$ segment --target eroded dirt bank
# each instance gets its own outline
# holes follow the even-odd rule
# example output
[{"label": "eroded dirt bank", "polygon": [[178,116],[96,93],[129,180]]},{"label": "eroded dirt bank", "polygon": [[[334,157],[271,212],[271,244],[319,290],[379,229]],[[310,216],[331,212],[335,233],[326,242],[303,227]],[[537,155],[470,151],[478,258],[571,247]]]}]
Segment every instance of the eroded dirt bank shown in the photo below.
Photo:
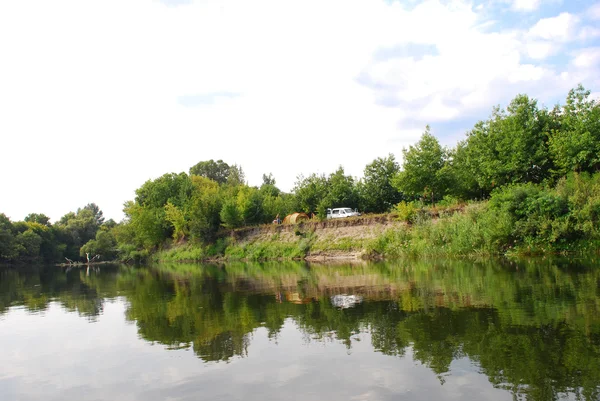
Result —
[{"label": "eroded dirt bank", "polygon": [[310,249],[303,259],[311,261],[361,259],[364,255],[364,245],[369,241],[378,237],[390,228],[397,227],[405,223],[398,221],[394,214],[386,215],[364,216],[342,219],[334,219],[322,221],[307,221],[296,224],[265,225],[258,227],[252,227],[235,230],[228,233],[231,242],[241,246],[250,244],[273,243],[289,244],[297,243],[303,239],[310,242]]}]

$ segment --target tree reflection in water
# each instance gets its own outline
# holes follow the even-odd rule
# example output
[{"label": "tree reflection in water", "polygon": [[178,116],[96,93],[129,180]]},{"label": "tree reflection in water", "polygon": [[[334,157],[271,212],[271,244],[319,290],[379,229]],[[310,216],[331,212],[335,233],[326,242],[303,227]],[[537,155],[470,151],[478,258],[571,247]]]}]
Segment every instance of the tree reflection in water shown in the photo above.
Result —
[{"label": "tree reflection in water", "polygon": [[[453,361],[465,357],[473,361],[495,386],[512,392],[513,396],[536,400],[556,399],[568,392],[587,400],[597,400],[600,394],[600,263],[594,259],[575,262],[560,260],[525,260],[513,262],[490,260],[482,262],[413,260],[371,264],[321,266],[298,263],[230,264],[225,266],[163,265],[152,268],[109,267],[86,275],[85,270],[62,271],[54,269],[4,270],[0,272],[0,314],[12,305],[23,305],[31,311],[42,311],[53,301],[90,319],[101,314],[106,299],[124,296],[128,304],[126,318],[135,323],[142,338],[174,348],[189,347],[204,361],[227,361],[233,357],[246,357],[254,330],[266,327],[270,338],[276,339],[287,319],[293,321],[309,341],[341,340],[350,350],[357,333],[369,333],[374,351],[403,358],[410,348],[412,356],[435,372],[443,383]],[[362,300],[348,307],[337,307],[332,297],[340,294],[355,295]]]}]

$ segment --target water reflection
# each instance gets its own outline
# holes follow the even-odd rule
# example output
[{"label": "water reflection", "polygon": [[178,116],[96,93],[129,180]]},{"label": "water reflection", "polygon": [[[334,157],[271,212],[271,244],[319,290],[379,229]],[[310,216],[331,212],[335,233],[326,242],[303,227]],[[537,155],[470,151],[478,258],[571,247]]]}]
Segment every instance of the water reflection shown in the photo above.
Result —
[{"label": "water reflection", "polygon": [[589,259],[584,261],[544,260],[510,262],[504,261],[401,261],[390,263],[325,266],[307,265],[299,263],[231,264],[224,266],[163,265],[152,268],[107,267],[100,271],[43,269],[5,270],[0,273],[0,314],[8,312],[11,305],[22,305],[32,312],[44,311],[51,302],[59,302],[63,308],[92,320],[102,314],[104,303],[121,295],[127,300],[126,318],[137,326],[139,336],[149,342],[162,344],[169,349],[190,348],[204,362],[228,361],[248,356],[254,333],[263,329],[272,341],[277,342],[281,332],[292,323],[307,343],[334,341],[343,344],[349,352],[369,340],[371,350],[383,355],[412,358],[434,372],[442,385],[446,382],[454,364],[466,359],[475,364],[495,387],[509,391],[514,397],[535,400],[557,399],[567,394],[586,400],[597,400],[600,395],[600,261]]}]

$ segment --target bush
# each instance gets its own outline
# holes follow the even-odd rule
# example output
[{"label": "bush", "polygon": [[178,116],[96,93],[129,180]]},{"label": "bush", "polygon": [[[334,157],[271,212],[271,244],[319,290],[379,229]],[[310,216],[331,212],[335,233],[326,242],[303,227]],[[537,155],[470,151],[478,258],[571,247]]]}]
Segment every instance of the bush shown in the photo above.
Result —
[{"label": "bush", "polygon": [[408,203],[404,201],[400,201],[395,207],[395,211],[397,214],[399,220],[404,221],[411,223],[415,218],[417,214],[417,209],[413,203]]}]

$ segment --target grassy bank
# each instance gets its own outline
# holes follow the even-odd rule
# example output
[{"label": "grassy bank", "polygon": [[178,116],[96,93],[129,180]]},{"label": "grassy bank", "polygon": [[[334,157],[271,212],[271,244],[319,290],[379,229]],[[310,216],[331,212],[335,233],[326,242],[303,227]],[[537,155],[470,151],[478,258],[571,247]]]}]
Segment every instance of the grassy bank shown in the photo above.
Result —
[{"label": "grassy bank", "polygon": [[600,175],[574,174],[551,186],[527,184],[504,187],[494,192],[489,200],[459,206],[452,204],[441,207],[422,207],[412,203],[399,203],[393,215],[397,223],[392,225],[380,218],[370,225],[366,217],[343,235],[338,234],[353,224],[338,227],[333,223],[300,225],[287,232],[272,232],[273,228],[266,227],[264,232],[255,228],[252,233],[232,235],[208,246],[188,244],[159,252],[154,257],[157,261],[194,261],[218,258],[233,260],[303,259],[313,257],[339,257],[344,256],[370,258],[409,256],[464,256],[520,254],[571,253],[585,253],[598,251],[600,247]]}]

